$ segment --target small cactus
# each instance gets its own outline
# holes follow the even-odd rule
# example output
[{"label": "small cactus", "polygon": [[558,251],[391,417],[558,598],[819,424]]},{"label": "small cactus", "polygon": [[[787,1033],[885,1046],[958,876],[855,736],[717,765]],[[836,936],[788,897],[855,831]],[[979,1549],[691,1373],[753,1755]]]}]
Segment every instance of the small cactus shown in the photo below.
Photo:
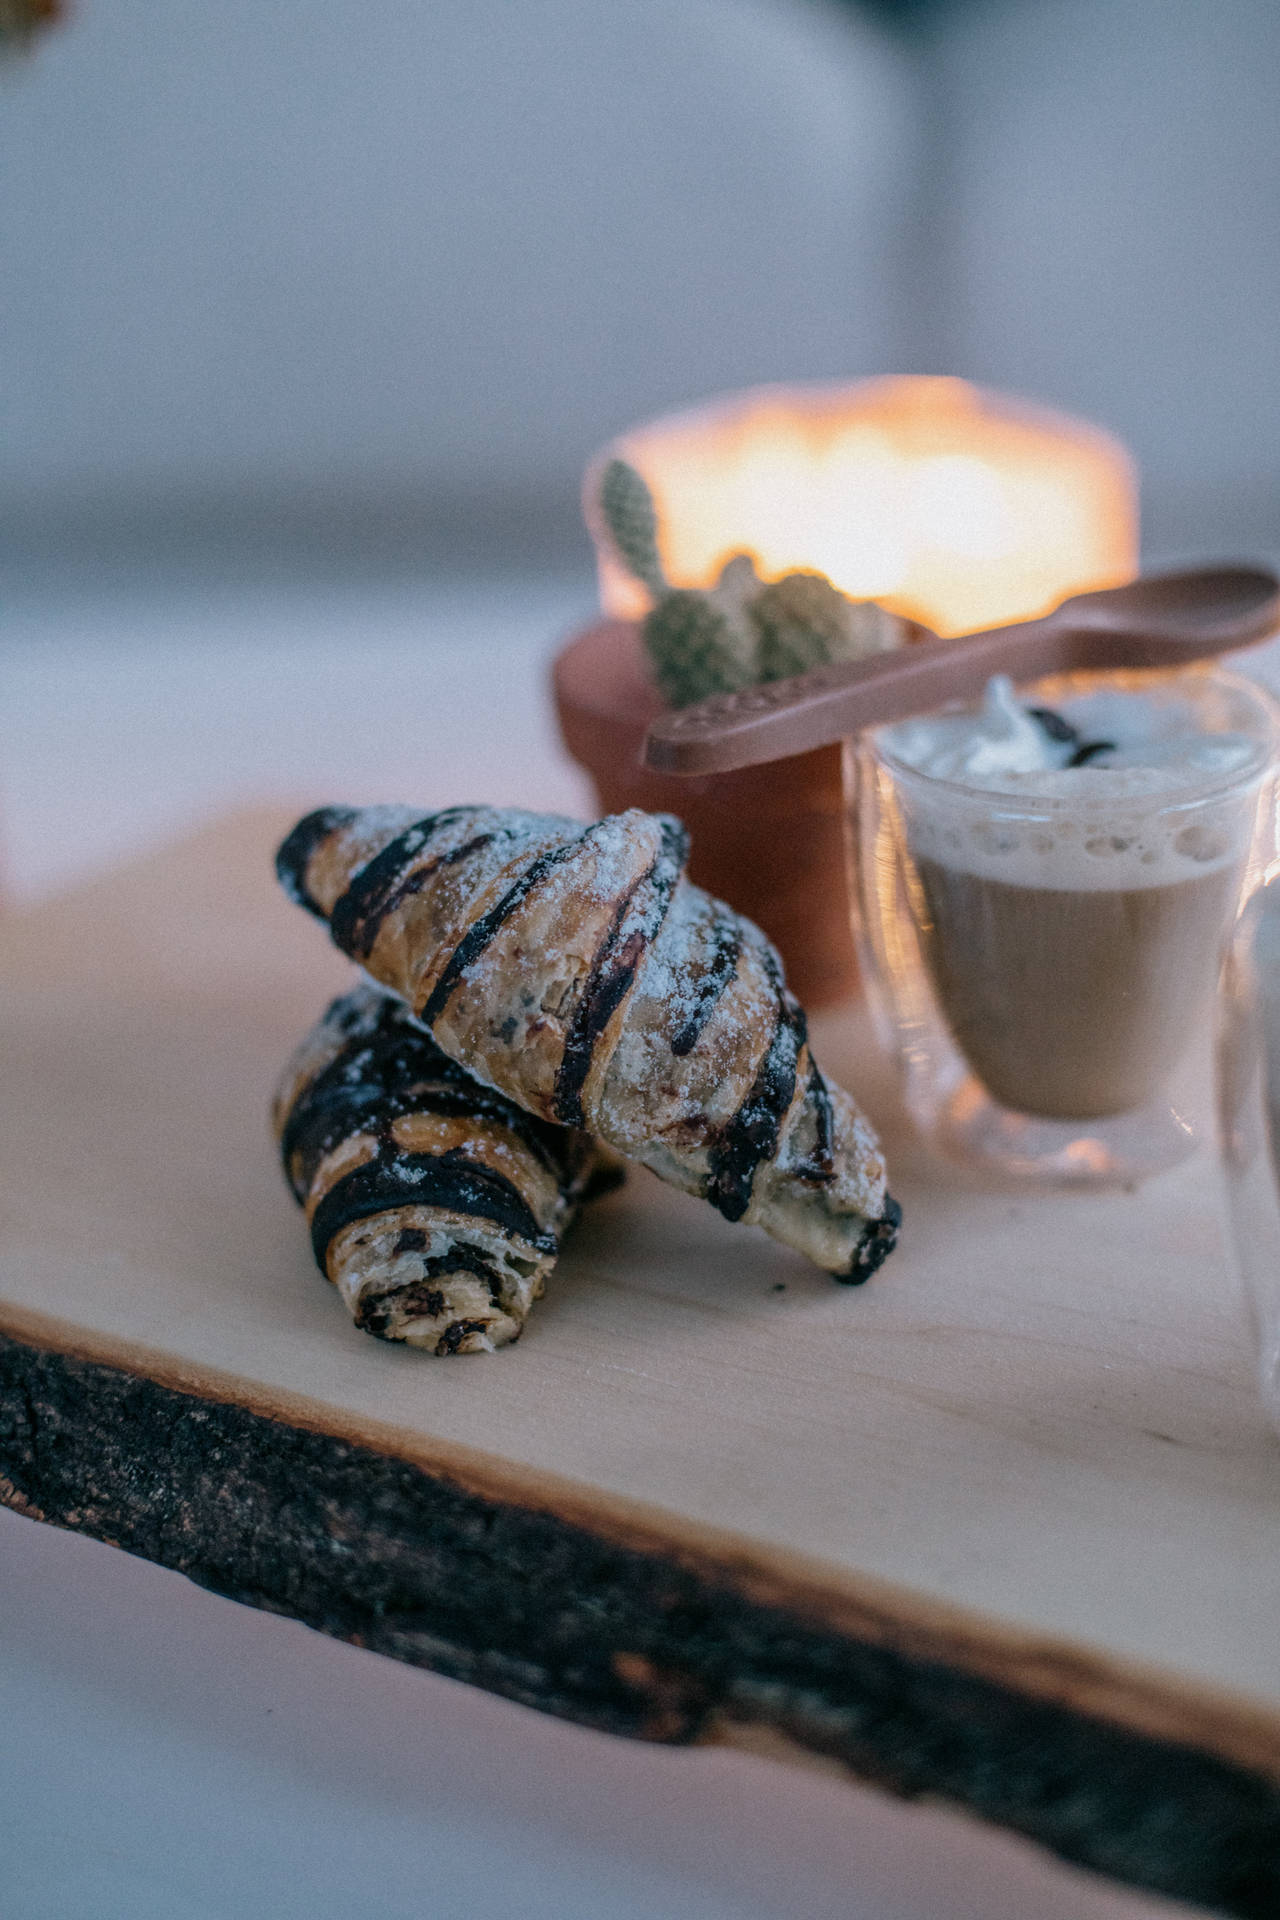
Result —
[{"label": "small cactus", "polygon": [[643,637],[659,689],[670,707],[682,708],[717,692],[731,691],[751,683],[753,677],[736,644],[733,624],[704,591],[675,590],[665,593],[643,624]]},{"label": "small cactus", "polygon": [[853,602],[820,573],[796,571],[762,588],[749,610],[759,633],[758,677],[764,681],[786,678],[832,662],[853,660],[898,644],[900,623],[873,602]]},{"label": "small cactus", "polygon": [[829,662],[843,639],[847,601],[824,575],[808,572],[794,572],[762,588],[750,610],[759,634],[758,669],[760,679],[768,681],[790,677]]},{"label": "small cactus", "polygon": [[726,620],[728,629],[725,639],[742,677],[734,684],[753,684],[759,679],[758,660],[758,633],[752,617],[752,607],[763,585],[750,553],[738,553],[724,564],[715,586],[706,591],[706,599]]},{"label": "small cactus", "polygon": [[838,647],[833,647],[832,659],[836,661],[858,659],[880,652],[893,650],[913,640],[919,631],[913,622],[871,600],[846,600],[846,623],[843,643]]},{"label": "small cactus", "polygon": [[601,515],[618,556],[637,580],[657,599],[668,589],[657,547],[657,517],[652,495],[642,475],[626,461],[616,458],[609,461],[602,475],[599,498]]},{"label": "small cactus", "polygon": [[657,547],[657,516],[652,496],[642,475],[625,460],[610,459],[601,476],[598,508],[617,556],[652,596],[655,604],[643,624],[643,638],[659,689],[670,706],[680,708],[715,694],[798,674],[827,663],[854,659],[895,646],[908,637],[907,625],[874,603],[851,601],[823,574],[797,570],[768,585],[761,580],[750,553],[733,554],[710,590],[668,588]]}]

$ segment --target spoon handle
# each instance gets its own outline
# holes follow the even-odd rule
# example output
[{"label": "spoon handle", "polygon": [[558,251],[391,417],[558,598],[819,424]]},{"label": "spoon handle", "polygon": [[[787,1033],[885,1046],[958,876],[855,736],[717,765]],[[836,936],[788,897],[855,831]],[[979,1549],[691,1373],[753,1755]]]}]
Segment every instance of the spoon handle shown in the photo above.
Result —
[{"label": "spoon handle", "polygon": [[874,726],[972,694],[990,675],[1009,670],[1024,678],[1053,670],[1058,663],[1063,626],[1055,613],[1042,619],[951,640],[928,638],[904,649],[825,667],[788,679],[713,696],[693,706],[662,715],[649,727],[644,758],[650,768],[689,775],[725,772],[811,750]]},{"label": "spoon handle", "polygon": [[1068,669],[1185,665],[1275,634],[1280,611],[1280,582],[1266,569],[1232,564],[1143,578],[1122,587],[1076,594],[1042,618],[945,641],[933,638],[861,661],[828,666],[804,675],[715,697],[655,720],[646,739],[645,762],[653,769],[691,775],[718,773],[795,755],[953,700],[974,699],[990,675],[1003,672],[1020,681]]}]

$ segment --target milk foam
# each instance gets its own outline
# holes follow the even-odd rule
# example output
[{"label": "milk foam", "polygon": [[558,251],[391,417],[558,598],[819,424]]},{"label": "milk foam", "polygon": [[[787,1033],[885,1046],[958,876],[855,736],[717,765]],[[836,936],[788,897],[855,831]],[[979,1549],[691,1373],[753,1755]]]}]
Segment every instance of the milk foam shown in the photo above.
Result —
[{"label": "milk foam", "polygon": [[[1207,731],[1189,701],[1153,698],[1131,691],[1101,689],[1055,702],[1053,711],[1074,730],[1074,738],[1058,739],[1018,700],[1007,678],[989,683],[981,710],[937,714],[884,729],[875,737],[893,767],[914,856],[1013,885],[1059,889],[1118,890],[1173,884],[1244,860],[1252,837],[1255,786],[1249,775],[1260,773],[1268,757],[1263,743],[1243,733]],[[1081,743],[1106,741],[1109,747],[1078,767],[1068,764]]]}]

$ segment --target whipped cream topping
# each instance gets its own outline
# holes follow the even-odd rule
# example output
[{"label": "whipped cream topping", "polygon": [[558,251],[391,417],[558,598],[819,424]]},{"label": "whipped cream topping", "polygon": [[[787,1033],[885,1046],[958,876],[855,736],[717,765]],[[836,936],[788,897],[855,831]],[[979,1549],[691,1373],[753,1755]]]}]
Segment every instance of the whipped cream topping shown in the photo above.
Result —
[{"label": "whipped cream topping", "polygon": [[1034,692],[1020,698],[1002,675],[989,682],[980,708],[939,712],[879,730],[875,739],[892,763],[926,777],[923,783],[899,782],[899,800],[915,855],[1015,884],[1079,888],[1122,888],[1161,884],[1245,858],[1251,835],[1255,785],[1268,759],[1267,741],[1243,732],[1212,731],[1190,695],[1100,687],[1038,706]]},{"label": "whipped cream topping", "polygon": [[980,709],[933,714],[884,729],[878,737],[892,758],[926,775],[989,792],[1061,798],[1076,798],[1169,793],[1242,773],[1262,760],[1259,742],[1241,733],[1205,731],[1190,704],[1150,699],[1138,692],[1104,689],[1066,699],[1052,709],[1020,702],[1008,677],[998,675],[988,682]]}]

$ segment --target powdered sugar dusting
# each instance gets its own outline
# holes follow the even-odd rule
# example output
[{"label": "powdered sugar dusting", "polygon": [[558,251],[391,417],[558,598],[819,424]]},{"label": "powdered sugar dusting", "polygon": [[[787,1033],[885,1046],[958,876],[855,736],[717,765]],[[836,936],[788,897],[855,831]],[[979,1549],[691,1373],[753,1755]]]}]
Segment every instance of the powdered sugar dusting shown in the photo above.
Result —
[{"label": "powdered sugar dusting", "polygon": [[[757,928],[679,876],[673,863],[683,860],[683,831],[669,818],[631,810],[585,828],[567,818],[476,806],[450,809],[421,824],[409,808],[370,809],[341,830],[336,855],[349,885],[390,842],[404,837],[404,862],[366,962],[372,976],[414,1008],[435,1007],[429,1027],[438,1043],[482,1082],[544,1117],[557,1111],[554,1092],[578,1008],[609,957],[634,948],[634,973],[618,972],[621,998],[608,1001],[591,1048],[581,1108],[590,1130],[690,1192],[708,1192],[712,1154],[736,1116],[750,1102],[784,1013],[777,956]],[[883,1170],[871,1131],[848,1096],[833,1088],[829,1115],[809,1079],[807,1048],[801,1045],[794,1088],[770,1150],[758,1168],[748,1217],[835,1272],[849,1271],[866,1226],[884,1208]],[[654,912],[654,888],[672,888],[664,916]],[[828,1132],[830,1170],[813,1149]],[[478,927],[474,955],[459,951]]]}]

